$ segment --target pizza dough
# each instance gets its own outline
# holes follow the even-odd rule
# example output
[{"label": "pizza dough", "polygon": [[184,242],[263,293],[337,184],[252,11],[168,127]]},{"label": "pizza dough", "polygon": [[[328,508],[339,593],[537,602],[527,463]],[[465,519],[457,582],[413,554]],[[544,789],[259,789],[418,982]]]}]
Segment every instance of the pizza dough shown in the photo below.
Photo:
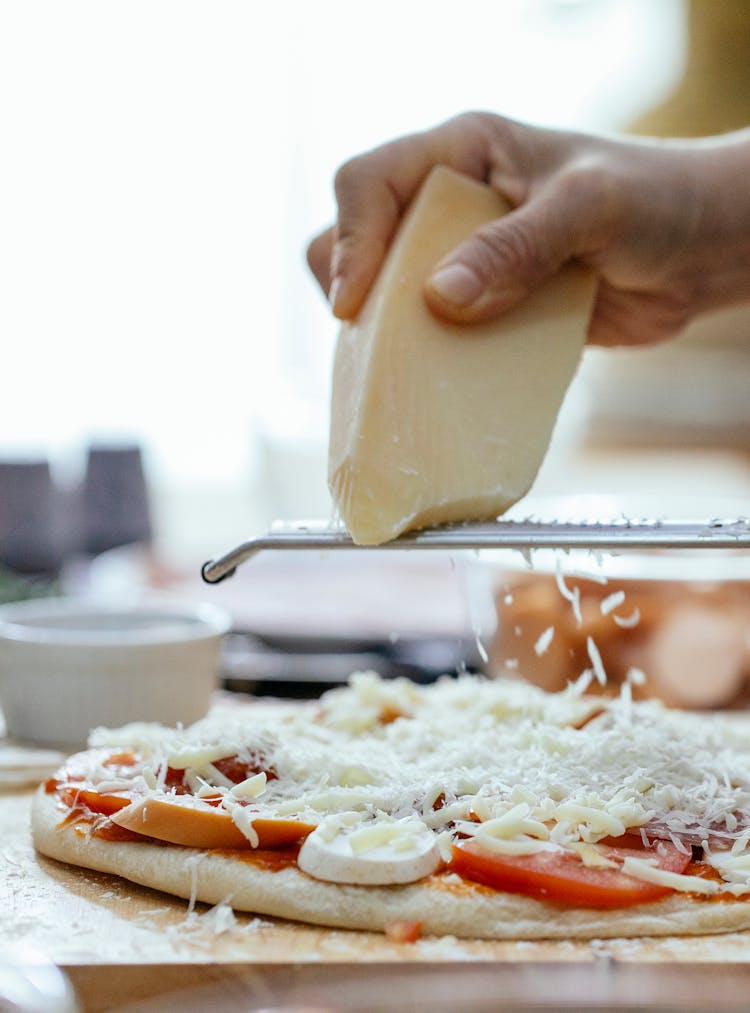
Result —
[{"label": "pizza dough", "polygon": [[495,939],[525,939],[606,938],[720,933],[750,928],[750,904],[739,901],[708,901],[679,896],[645,905],[618,910],[578,909],[493,890],[444,874],[409,886],[363,887],[318,882],[291,866],[275,872],[254,864],[239,853],[202,852],[195,849],[142,842],[110,842],[77,834],[73,825],[61,828],[55,796],[39,790],[33,804],[32,827],[35,846],[42,854],[70,864],[117,875],[147,887],[210,904],[228,903],[236,910],[340,928],[380,930],[397,921],[418,921],[426,934]]}]

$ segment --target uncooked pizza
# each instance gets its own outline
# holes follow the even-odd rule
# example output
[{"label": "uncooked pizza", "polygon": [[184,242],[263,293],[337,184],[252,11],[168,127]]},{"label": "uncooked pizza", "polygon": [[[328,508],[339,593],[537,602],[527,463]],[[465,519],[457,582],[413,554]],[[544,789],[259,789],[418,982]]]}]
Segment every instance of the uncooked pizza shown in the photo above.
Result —
[{"label": "uncooked pizza", "polygon": [[93,732],[88,750],[71,757],[34,798],[33,839],[40,853],[77,866],[107,872],[171,894],[245,911],[326,926],[379,930],[401,925],[405,932],[499,939],[597,937],[709,933],[750,927],[750,733],[730,718],[674,712],[653,701],[634,702],[628,681],[614,699],[588,693],[592,673],[554,694],[517,681],[458,676],[424,687],[363,672],[312,704],[227,706],[186,730],[143,724]]}]

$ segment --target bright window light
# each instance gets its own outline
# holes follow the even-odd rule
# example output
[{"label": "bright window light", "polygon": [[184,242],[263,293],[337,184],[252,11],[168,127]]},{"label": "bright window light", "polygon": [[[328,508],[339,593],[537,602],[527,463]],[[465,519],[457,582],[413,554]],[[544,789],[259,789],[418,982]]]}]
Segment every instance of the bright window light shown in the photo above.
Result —
[{"label": "bright window light", "polygon": [[[331,178],[338,164],[353,153],[408,130],[420,129],[468,108],[483,108],[550,125],[616,130],[661,98],[679,75],[683,51],[682,0],[486,0],[353,3],[349,0],[282,0],[274,4],[164,0],[29,2],[0,5],[0,134],[0,324],[4,353],[0,424],[0,456],[38,450],[62,466],[82,456],[86,441],[101,437],[136,439],[146,448],[154,484],[169,493],[174,509],[190,510],[179,490],[200,485],[240,497],[253,485],[258,523],[285,507],[320,513],[330,362],[335,327],[304,266],[305,241],[332,216]],[[217,536],[203,514],[197,538]]]}]

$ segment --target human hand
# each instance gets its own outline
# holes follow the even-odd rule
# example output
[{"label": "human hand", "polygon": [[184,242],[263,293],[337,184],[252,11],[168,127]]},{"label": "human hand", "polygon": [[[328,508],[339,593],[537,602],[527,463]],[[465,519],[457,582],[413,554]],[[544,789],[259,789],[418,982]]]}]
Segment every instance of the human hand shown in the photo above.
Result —
[{"label": "human hand", "polygon": [[659,341],[677,334],[693,317],[724,305],[750,300],[750,192],[746,184],[750,163],[750,132],[697,141],[657,142],[608,138],[536,128],[487,113],[467,113],[428,131],[393,141],[347,162],[336,175],[338,222],[309,244],[308,263],[340,319],[355,317],[380,267],[401,218],[431,167],[440,163],[495,187],[514,207],[510,214],[484,226],[440,262],[425,283],[424,296],[433,313],[451,322],[471,323],[492,319],[512,307],[570,259],[587,265],[599,276],[598,290],[588,334],[589,342],[602,345],[641,344]]}]

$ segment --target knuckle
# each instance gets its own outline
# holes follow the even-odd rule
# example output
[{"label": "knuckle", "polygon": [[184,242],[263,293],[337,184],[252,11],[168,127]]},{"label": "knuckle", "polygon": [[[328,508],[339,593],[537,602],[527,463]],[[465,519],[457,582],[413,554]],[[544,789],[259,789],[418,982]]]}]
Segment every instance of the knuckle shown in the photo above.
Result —
[{"label": "knuckle", "polygon": [[589,155],[575,160],[560,170],[556,176],[555,183],[559,200],[569,206],[580,210],[581,220],[586,222],[587,226],[602,232],[609,231],[621,216],[623,205],[622,193],[623,187],[619,174],[609,159],[596,155]]},{"label": "knuckle", "polygon": [[306,256],[307,262],[311,269],[316,270],[325,261],[329,260],[331,246],[329,233],[324,233],[313,238],[309,243],[306,250]]},{"label": "knuckle", "polygon": [[344,162],[336,171],[334,177],[334,188],[336,195],[340,198],[345,195],[355,186],[365,173],[364,164],[366,155],[359,155]]},{"label": "knuckle", "polygon": [[422,136],[436,164],[447,158],[449,164],[466,166],[474,163],[476,172],[487,174],[488,170],[487,166],[492,159],[492,152],[497,143],[498,128],[501,118],[491,113],[478,110],[473,110],[454,116]]},{"label": "knuckle", "polygon": [[435,131],[463,133],[477,129],[482,128],[487,118],[490,114],[475,110],[470,110],[453,116],[441,123],[438,127],[434,128]]},{"label": "knuckle", "polygon": [[486,131],[490,123],[496,119],[493,114],[485,111],[475,109],[463,113],[457,116],[454,122],[463,128],[473,130],[480,132]]},{"label": "knuckle", "polygon": [[534,261],[534,244],[527,228],[522,227],[512,221],[503,221],[501,225],[492,224],[480,228],[475,234],[474,239],[475,267],[486,284],[492,285],[498,281],[500,276],[510,275],[520,279],[528,273],[529,264]]}]

